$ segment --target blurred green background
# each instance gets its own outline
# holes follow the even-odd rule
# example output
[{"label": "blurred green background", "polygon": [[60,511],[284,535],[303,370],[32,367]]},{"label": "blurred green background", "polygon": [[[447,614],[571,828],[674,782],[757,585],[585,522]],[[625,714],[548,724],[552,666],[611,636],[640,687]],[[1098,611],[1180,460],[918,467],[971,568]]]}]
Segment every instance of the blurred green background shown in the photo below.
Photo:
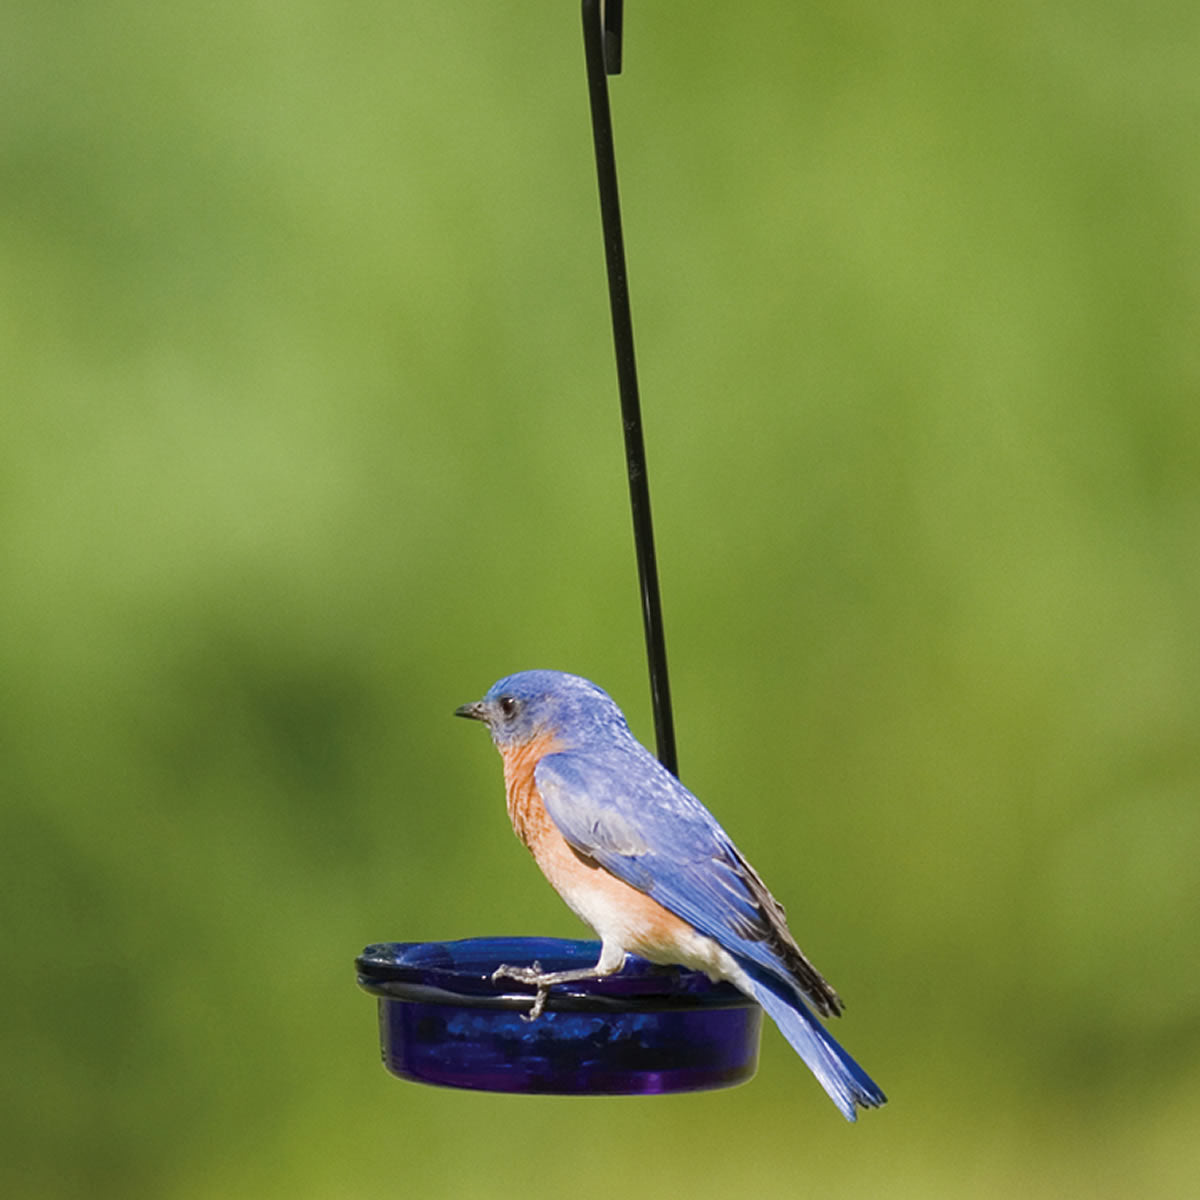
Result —
[{"label": "blurred green background", "polygon": [[928,1197],[1185,1195],[1200,1177],[1200,336],[1200,21],[1193,3],[629,5],[614,112],[683,772],[787,905],[799,940],[850,1003],[837,1032],[891,1096],[850,1129],[772,1028],[756,1081],[735,1091],[652,1100],[494,1097],[401,1085],[379,1068],[373,1002],[355,988],[352,958],[369,941],[582,932],[510,835],[498,762],[483,732],[449,716],[505,672],[550,665],[594,677],[651,739],[576,5],[8,2],[0,13],[0,877],[6,970],[0,1009],[0,1192],[9,1197],[300,1197],[693,1194]]}]

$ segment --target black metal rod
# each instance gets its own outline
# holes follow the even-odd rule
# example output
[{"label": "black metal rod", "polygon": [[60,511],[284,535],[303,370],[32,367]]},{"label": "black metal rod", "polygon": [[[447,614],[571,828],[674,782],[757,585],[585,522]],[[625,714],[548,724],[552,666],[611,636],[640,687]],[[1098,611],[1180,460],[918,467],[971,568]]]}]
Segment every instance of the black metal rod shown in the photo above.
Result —
[{"label": "black metal rod", "polygon": [[621,70],[621,3],[582,0],[585,51],[618,380],[654,718],[658,758],[676,776],[678,768],[640,406],[607,81],[607,74]]},{"label": "black metal rod", "polygon": [[607,74],[612,75],[620,74],[622,69],[623,29],[623,0],[601,0],[605,65]]}]

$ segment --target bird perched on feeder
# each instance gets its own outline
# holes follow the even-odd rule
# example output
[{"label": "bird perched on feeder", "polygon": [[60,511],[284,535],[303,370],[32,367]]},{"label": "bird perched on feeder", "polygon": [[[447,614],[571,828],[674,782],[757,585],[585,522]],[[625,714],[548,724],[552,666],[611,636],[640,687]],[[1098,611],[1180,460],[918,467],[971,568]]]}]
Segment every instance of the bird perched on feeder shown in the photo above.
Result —
[{"label": "bird perched on feeder", "polygon": [[729,982],[764,1008],[848,1120],[855,1121],[857,1108],[882,1106],[886,1096],[825,1029],[812,1010],[824,1017],[840,1015],[843,1003],[801,951],[786,924],[784,910],[709,811],[633,736],[621,711],[604,691],[584,678],[552,670],[519,672],[495,682],[482,700],[458,708],[455,714],[485,722],[503,759],[508,813],[517,834],[564,902],[601,937],[601,955],[593,968],[546,973],[537,968],[503,966],[494,974],[537,987],[529,1020],[540,1016],[551,986],[618,972],[629,952],[659,964],[679,964]]}]

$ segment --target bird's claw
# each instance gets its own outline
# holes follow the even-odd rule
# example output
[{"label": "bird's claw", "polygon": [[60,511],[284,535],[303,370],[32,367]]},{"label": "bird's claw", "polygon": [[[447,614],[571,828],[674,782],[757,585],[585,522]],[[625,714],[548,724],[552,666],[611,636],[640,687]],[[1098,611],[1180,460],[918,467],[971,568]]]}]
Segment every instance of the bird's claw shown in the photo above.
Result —
[{"label": "bird's claw", "polygon": [[535,961],[530,967],[522,967],[502,965],[495,969],[490,977],[493,982],[503,979],[511,979],[517,982],[535,986],[537,990],[532,1007],[527,1014],[522,1014],[522,1020],[531,1023],[539,1018],[543,1011],[549,994],[549,984],[539,962]]},{"label": "bird's claw", "polygon": [[544,976],[539,962],[535,961],[530,967],[525,967],[502,965],[495,969],[490,977],[493,982],[506,978],[528,984],[539,984]]}]

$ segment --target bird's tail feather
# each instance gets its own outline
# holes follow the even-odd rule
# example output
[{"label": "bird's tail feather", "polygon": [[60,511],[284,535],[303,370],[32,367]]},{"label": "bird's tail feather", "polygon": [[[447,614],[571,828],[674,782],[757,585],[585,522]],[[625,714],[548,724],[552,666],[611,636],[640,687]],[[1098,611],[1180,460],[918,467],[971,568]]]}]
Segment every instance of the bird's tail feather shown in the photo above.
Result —
[{"label": "bird's tail feather", "polygon": [[847,1119],[852,1122],[856,1120],[857,1107],[877,1107],[885,1103],[886,1097],[866,1073],[827,1031],[798,996],[781,994],[784,984],[751,975],[750,982],[754,998],[774,1021],[784,1036],[803,1060]]}]

